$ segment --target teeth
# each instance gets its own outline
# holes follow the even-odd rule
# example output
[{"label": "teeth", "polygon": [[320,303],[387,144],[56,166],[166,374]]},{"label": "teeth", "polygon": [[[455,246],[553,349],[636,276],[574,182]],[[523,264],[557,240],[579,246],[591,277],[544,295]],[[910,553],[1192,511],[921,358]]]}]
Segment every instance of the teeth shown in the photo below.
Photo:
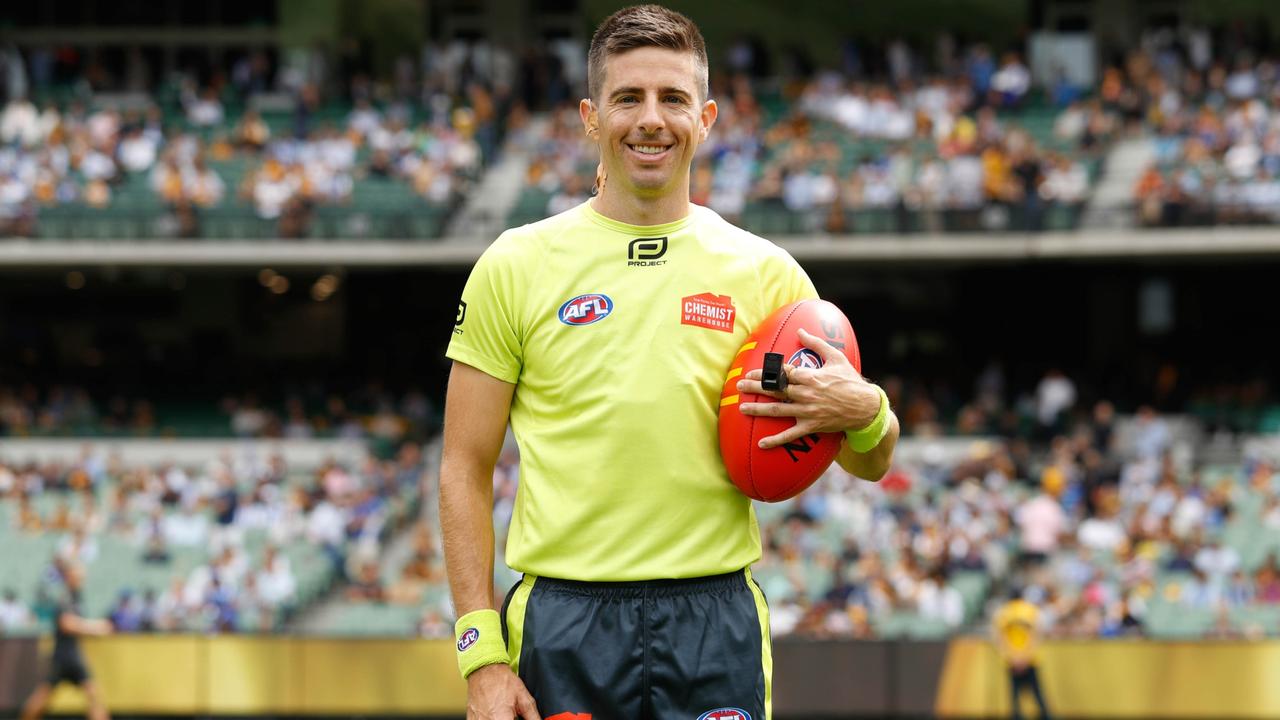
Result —
[{"label": "teeth", "polygon": [[637,151],[644,154],[658,154],[664,151],[667,148],[659,146],[647,146],[633,145],[632,147]]}]

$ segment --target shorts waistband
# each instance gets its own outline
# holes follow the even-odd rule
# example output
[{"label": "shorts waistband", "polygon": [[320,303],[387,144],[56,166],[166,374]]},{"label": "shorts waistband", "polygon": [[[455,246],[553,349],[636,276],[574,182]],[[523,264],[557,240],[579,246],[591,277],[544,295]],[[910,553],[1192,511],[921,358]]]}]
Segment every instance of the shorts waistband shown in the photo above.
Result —
[{"label": "shorts waistband", "polygon": [[721,592],[746,588],[746,569],[717,575],[678,579],[660,579],[640,581],[578,581],[525,574],[526,581],[533,579],[536,588],[562,593],[601,598],[629,598],[679,596]]}]

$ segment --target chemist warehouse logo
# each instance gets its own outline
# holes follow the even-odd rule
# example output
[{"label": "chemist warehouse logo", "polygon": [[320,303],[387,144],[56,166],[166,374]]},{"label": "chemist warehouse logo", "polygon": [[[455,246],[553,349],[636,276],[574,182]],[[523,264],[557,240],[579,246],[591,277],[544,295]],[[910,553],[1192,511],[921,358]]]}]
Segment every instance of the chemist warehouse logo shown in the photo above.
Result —
[{"label": "chemist warehouse logo", "polygon": [[587,325],[598,322],[608,317],[613,311],[613,302],[606,294],[591,293],[577,296],[567,301],[559,308],[558,317],[561,322],[567,325]]},{"label": "chemist warehouse logo", "polygon": [[681,302],[681,324],[697,326],[729,333],[734,331],[736,312],[730,296],[717,295],[713,293],[703,293],[696,295],[684,297]]},{"label": "chemist warehouse logo", "polygon": [[655,267],[665,265],[667,261],[662,259],[668,249],[668,238],[664,237],[657,238],[638,238],[629,242],[627,267]]}]

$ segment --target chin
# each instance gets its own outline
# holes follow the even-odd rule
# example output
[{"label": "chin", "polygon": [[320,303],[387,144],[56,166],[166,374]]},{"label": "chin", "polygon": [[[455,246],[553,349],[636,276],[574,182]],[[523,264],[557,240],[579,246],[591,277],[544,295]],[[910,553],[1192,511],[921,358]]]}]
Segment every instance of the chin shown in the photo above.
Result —
[{"label": "chin", "polygon": [[648,194],[657,194],[670,190],[674,185],[673,178],[666,176],[663,177],[643,176],[638,177],[633,174],[629,179],[631,185],[636,191]]}]

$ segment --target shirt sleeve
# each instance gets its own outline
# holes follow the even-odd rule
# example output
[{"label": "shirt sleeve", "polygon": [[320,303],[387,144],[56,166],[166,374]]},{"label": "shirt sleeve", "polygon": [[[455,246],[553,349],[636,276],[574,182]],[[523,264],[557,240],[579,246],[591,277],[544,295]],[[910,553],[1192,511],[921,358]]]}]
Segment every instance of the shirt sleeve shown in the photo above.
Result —
[{"label": "shirt sleeve", "polygon": [[518,272],[519,264],[514,255],[511,243],[500,237],[478,260],[463,290],[446,356],[451,359],[474,367],[497,379],[513,384],[517,382],[522,368],[522,339],[517,309],[523,305],[518,298],[524,288]]},{"label": "shirt sleeve", "polygon": [[766,304],[770,311],[791,303],[819,297],[817,291],[808,275],[793,257],[782,249],[774,246],[771,253],[767,254],[762,263],[761,272]]}]

